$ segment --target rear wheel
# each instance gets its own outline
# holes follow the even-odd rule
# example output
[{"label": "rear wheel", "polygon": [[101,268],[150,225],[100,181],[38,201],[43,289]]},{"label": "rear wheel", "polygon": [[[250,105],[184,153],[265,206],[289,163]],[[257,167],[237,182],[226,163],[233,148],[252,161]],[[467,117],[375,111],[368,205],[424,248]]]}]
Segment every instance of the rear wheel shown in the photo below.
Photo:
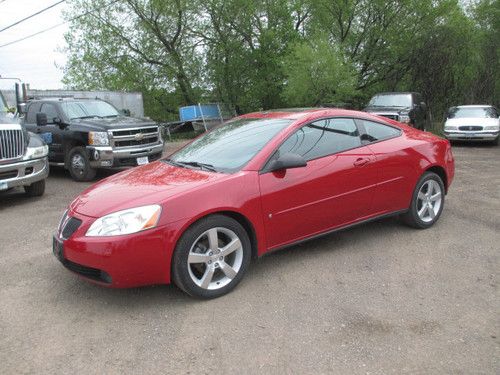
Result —
[{"label": "rear wheel", "polygon": [[425,172],[418,182],[413,193],[411,205],[407,213],[402,216],[403,221],[410,226],[420,229],[425,229],[431,227],[439,218],[444,206],[444,195],[445,191],[443,182],[439,176],[432,172]]},{"label": "rear wheel", "polygon": [[28,186],[24,186],[25,194],[31,197],[36,197],[41,196],[44,194],[45,188],[45,180],[40,180],[42,181],[35,182]]},{"label": "rear wheel", "polygon": [[221,296],[232,290],[241,280],[249,265],[251,257],[251,245],[248,235],[243,227],[236,221],[226,216],[220,215],[213,215],[197,222],[184,233],[176,247],[172,262],[173,279],[176,285],[191,296],[207,299]]},{"label": "rear wheel", "polygon": [[96,175],[96,169],[91,168],[89,158],[87,153],[84,147],[74,147],[70,152],[68,156],[68,168],[73,179],[77,181],[90,181],[94,179]]}]

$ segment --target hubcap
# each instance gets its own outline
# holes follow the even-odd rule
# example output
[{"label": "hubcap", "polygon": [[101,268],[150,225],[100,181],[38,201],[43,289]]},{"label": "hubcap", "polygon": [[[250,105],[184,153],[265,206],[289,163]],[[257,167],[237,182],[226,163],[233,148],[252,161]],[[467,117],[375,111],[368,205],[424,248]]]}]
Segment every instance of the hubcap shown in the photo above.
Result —
[{"label": "hubcap", "polygon": [[188,265],[189,274],[193,282],[203,289],[212,290],[220,289],[230,283],[237,275],[241,267],[243,260],[243,249],[241,241],[234,232],[226,228],[216,227],[206,231],[198,237],[191,247],[187,261]]},{"label": "hubcap", "polygon": [[433,221],[439,212],[442,202],[442,193],[440,185],[434,180],[427,180],[421,187],[418,194],[417,199],[417,213],[420,219],[424,222],[428,223]]},{"label": "hubcap", "polygon": [[85,167],[85,160],[82,155],[78,154],[74,154],[72,158],[71,163],[73,170],[77,172],[79,174],[83,174]]}]

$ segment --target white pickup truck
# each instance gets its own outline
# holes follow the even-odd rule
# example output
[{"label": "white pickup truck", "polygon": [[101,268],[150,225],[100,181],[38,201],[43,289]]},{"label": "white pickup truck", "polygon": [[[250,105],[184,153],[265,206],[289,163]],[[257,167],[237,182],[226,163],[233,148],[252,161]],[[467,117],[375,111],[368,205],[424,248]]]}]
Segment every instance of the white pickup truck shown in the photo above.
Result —
[{"label": "white pickup truck", "polygon": [[19,122],[17,116],[10,114],[5,100],[0,91],[0,192],[22,186],[28,196],[40,196],[44,194],[45,188],[45,180],[48,176],[49,172],[48,156],[48,147],[41,138],[33,133],[28,132]]}]

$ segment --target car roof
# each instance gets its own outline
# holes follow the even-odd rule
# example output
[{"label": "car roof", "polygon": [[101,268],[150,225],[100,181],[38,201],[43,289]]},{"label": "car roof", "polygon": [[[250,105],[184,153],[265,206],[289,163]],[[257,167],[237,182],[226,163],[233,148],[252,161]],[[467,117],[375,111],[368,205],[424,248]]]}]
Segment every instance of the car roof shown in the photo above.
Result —
[{"label": "car roof", "polygon": [[372,96],[389,95],[403,95],[416,94],[420,94],[416,92],[380,92],[382,93],[377,93]]},{"label": "car roof", "polygon": [[69,98],[63,97],[45,97],[47,98],[42,98],[30,99],[29,101],[30,103],[43,102],[72,102],[91,101],[104,101],[98,98],[79,98],[67,97]]},{"label": "car roof", "polygon": [[256,112],[250,113],[236,117],[241,119],[246,118],[281,119],[300,120],[308,118],[333,117],[340,117],[344,116],[349,117],[359,117],[361,116],[369,118],[375,118],[375,116],[365,112],[356,111],[337,108],[291,108],[287,109],[280,109]]}]

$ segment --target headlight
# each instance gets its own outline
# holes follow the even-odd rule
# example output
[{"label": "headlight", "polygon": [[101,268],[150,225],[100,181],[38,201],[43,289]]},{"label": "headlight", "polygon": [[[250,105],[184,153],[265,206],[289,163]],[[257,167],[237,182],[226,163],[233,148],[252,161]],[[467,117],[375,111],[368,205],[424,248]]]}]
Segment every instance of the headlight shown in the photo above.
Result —
[{"label": "headlight", "polygon": [[407,115],[399,115],[399,121],[403,123],[410,123],[410,117]]},{"label": "headlight", "polygon": [[498,131],[500,128],[500,126],[498,125],[488,125],[490,126],[486,126],[485,125],[484,130],[491,131]]},{"label": "headlight", "polygon": [[458,130],[458,126],[449,125],[445,125],[444,130],[447,131],[454,131]]},{"label": "headlight", "polygon": [[25,157],[24,155],[24,160],[34,159],[46,157],[48,154],[48,148],[47,144],[42,146],[34,147],[27,147]]},{"label": "headlight", "polygon": [[116,212],[97,219],[87,231],[86,236],[91,237],[124,235],[138,232],[156,227],[161,213],[161,207],[158,205],[149,205]]},{"label": "headlight", "polygon": [[88,137],[88,139],[89,145],[104,146],[105,146],[109,145],[109,140],[108,133],[106,132],[89,132]]}]

